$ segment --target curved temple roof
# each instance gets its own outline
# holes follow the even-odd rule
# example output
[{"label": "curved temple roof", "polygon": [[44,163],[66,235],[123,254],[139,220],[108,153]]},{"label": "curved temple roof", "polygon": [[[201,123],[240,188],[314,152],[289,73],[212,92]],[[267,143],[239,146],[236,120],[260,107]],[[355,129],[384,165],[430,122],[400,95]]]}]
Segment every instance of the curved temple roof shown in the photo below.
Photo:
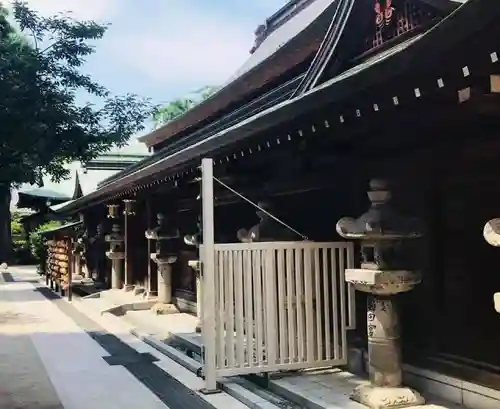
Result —
[{"label": "curved temple roof", "polygon": [[228,81],[225,86],[234,81],[248,72],[255,68],[281,49],[286,44],[306,29],[310,25],[333,3],[338,0],[315,0],[306,5],[304,9],[292,17],[282,25],[270,33],[263,41],[247,61],[243,65]]},{"label": "curved temple roof", "polygon": [[[477,29],[477,25],[488,25],[500,18],[500,2],[496,0],[469,0],[435,26],[426,32],[410,39],[371,58],[298,97],[275,105],[253,116],[223,130],[209,137],[178,150],[163,158],[104,186],[100,189],[59,209],[60,213],[71,212],[81,208],[92,202],[104,201],[109,196],[141,183],[145,183],[158,173],[184,165],[188,162],[210,154],[214,151],[248,137],[263,130],[280,124],[292,117],[311,111],[325,105],[339,101],[361,90],[384,82],[393,77],[420,65],[428,64],[428,59],[436,58],[452,46],[473,34]],[[475,25],[469,24],[473,17]]]}]

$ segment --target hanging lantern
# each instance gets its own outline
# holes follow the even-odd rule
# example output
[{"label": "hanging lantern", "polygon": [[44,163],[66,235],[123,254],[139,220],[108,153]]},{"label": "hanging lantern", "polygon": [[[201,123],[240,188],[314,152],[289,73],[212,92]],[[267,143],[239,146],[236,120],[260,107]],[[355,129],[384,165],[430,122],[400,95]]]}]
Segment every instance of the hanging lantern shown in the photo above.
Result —
[{"label": "hanging lantern", "polygon": [[135,205],[136,201],[131,199],[125,199],[127,200],[123,200],[125,204],[124,216],[125,215],[135,215]]},{"label": "hanging lantern", "polygon": [[110,204],[112,205],[107,205],[108,209],[108,216],[106,217],[110,218],[115,219],[119,217],[118,215],[119,209],[119,205],[115,204]]}]

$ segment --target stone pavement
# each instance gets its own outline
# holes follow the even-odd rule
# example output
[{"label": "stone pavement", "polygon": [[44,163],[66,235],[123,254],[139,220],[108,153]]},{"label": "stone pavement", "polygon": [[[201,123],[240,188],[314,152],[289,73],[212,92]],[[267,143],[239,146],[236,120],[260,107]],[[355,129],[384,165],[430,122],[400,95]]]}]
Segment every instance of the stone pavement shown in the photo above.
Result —
[{"label": "stone pavement", "polygon": [[29,269],[14,269],[0,275],[0,409],[119,409],[135,408],[152,409],[180,408],[205,409],[243,409],[247,407],[224,393],[204,396],[195,389],[204,382],[177,364],[133,337],[111,331],[88,317],[68,302],[59,298],[45,287],[36,283],[37,276]]}]

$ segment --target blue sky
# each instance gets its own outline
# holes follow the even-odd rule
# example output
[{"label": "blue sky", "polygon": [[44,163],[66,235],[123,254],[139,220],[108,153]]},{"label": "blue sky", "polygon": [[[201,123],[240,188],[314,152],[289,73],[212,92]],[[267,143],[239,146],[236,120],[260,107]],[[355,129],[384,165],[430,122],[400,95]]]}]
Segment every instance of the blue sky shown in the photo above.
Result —
[{"label": "blue sky", "polygon": [[248,57],[254,38],[253,32],[266,18],[285,4],[287,0],[80,0],[28,0],[28,4],[45,15],[70,10],[76,19],[90,19],[112,23],[105,38],[97,44],[97,50],[83,69],[114,93],[120,94],[131,92],[150,97],[157,103],[166,102],[176,97],[184,95],[205,85],[221,85]]},{"label": "blue sky", "polygon": [[[150,98],[156,103],[166,103],[174,98],[183,96],[206,85],[221,85],[249,58],[249,51],[254,41],[254,32],[259,24],[285,4],[286,0],[69,0],[26,0],[29,5],[43,15],[50,15],[69,10],[76,19],[89,19],[112,24],[102,41],[96,42],[96,53],[89,58],[83,70],[115,94],[135,93]],[[45,187],[64,193],[71,194],[74,185],[72,169],[72,178],[57,184],[44,177]],[[146,147],[134,139],[121,151],[146,152]],[[13,203],[17,202],[17,196],[14,192]],[[76,169],[79,165],[71,164]]]}]

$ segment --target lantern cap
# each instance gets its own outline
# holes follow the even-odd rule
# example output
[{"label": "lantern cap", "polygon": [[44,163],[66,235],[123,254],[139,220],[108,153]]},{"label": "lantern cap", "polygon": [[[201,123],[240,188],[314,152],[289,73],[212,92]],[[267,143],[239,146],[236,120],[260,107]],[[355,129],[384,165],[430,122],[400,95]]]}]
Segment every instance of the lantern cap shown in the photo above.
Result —
[{"label": "lantern cap", "polygon": [[374,179],[370,181],[370,189],[367,194],[371,202],[371,208],[357,219],[349,218],[343,218],[339,220],[336,226],[336,230],[340,236],[350,239],[381,240],[391,240],[410,238],[417,238],[423,235],[417,220],[413,218],[408,218],[400,215],[395,212],[390,205],[391,195],[390,187],[388,182],[380,179]]}]

